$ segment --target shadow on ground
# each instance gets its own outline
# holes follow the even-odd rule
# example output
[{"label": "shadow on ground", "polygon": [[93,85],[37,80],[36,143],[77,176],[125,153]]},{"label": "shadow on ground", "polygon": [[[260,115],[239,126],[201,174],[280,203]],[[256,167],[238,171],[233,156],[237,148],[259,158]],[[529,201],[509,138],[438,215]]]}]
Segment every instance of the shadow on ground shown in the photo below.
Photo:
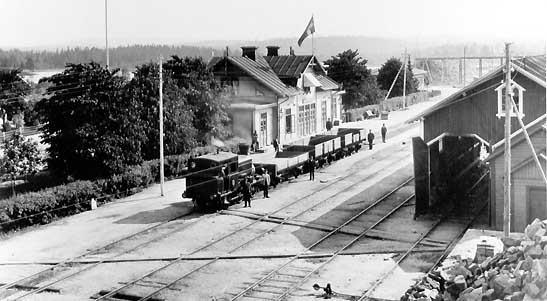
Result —
[{"label": "shadow on ground", "polygon": [[119,224],[150,224],[164,222],[172,219],[187,212],[191,212],[193,210],[193,206],[191,202],[178,202],[161,209],[144,211],[143,211],[119,220],[114,223]]}]

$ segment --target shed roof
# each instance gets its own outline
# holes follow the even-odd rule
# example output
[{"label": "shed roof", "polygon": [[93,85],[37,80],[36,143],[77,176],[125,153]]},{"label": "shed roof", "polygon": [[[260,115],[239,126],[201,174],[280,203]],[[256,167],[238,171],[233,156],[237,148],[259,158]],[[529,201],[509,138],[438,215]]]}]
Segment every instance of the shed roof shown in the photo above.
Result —
[{"label": "shed roof", "polygon": [[339,84],[329,77],[325,75],[315,75],[316,79],[320,82],[321,86],[320,88],[324,90],[335,90],[339,88]]},{"label": "shed roof", "polygon": [[310,55],[282,55],[280,56],[265,56],[264,58],[271,67],[276,74],[280,77],[299,77],[305,70],[311,61],[314,56]]},{"label": "shed roof", "polygon": [[[515,59],[511,62],[512,67],[519,73],[529,78],[541,86],[546,87],[546,71],[545,67],[546,59],[545,55],[539,56],[532,56]],[[427,110],[406,121],[408,122],[412,122],[427,116],[458,101],[464,94],[503,73],[504,66],[500,66],[477,80],[459,90],[436,104]]]},{"label": "shed roof", "polygon": [[228,152],[220,152],[217,154],[215,153],[203,155],[195,158],[198,159],[202,159],[209,160],[217,162],[224,162],[230,160],[237,160],[238,156],[238,155]]},{"label": "shed roof", "polygon": [[282,97],[295,95],[303,93],[296,88],[289,86],[283,83],[268,64],[265,59],[258,55],[255,60],[250,59],[242,56],[227,56],[225,57],[213,57],[209,63],[207,68],[212,68],[220,62],[226,59],[238,67],[243,71],[273,91],[277,95]]}]

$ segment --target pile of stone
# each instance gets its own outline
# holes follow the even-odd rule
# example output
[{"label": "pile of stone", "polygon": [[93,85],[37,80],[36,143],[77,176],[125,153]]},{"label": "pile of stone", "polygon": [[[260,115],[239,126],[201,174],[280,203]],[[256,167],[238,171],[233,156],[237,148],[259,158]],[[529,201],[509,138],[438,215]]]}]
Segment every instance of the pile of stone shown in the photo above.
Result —
[{"label": "pile of stone", "polygon": [[456,263],[446,271],[431,273],[416,283],[401,297],[402,301],[418,300],[423,301],[491,301],[495,300],[510,301],[526,301],[547,300],[547,222],[536,219],[525,229],[524,239],[502,238],[504,250],[485,259],[469,263],[466,259],[456,258]]}]

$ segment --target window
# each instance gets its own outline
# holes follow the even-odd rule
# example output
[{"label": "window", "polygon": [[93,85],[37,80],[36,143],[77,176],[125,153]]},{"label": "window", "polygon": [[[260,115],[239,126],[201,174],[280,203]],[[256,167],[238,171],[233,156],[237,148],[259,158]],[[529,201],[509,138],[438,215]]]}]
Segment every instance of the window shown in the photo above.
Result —
[{"label": "window", "polygon": [[303,89],[306,94],[311,93],[311,91],[310,87],[303,87]]},{"label": "window", "polygon": [[305,107],[303,106],[299,106],[298,113],[298,135],[300,136],[304,135],[304,115]]},{"label": "window", "polygon": [[263,96],[264,94],[260,89],[256,88],[255,89],[255,95],[258,96]]},{"label": "window", "polygon": [[[523,105],[524,101],[523,96],[523,92],[526,90],[515,82],[512,82],[510,96],[516,105],[510,115],[512,117],[517,117],[517,110],[519,113],[520,118],[524,117]],[[498,95],[498,110],[497,117],[500,118],[505,116],[505,84],[502,84],[495,89]]]},{"label": "window", "polygon": [[327,119],[327,103],[325,99],[321,104],[321,126],[323,129],[326,125]]},{"label": "window", "polygon": [[332,120],[334,120],[338,118],[337,114],[336,103],[337,103],[336,98],[332,98],[331,101],[331,114]]},{"label": "window", "polygon": [[291,109],[286,109],[285,114],[285,127],[286,133],[293,133],[294,131],[294,127],[293,123],[294,121],[294,117],[291,113]]}]

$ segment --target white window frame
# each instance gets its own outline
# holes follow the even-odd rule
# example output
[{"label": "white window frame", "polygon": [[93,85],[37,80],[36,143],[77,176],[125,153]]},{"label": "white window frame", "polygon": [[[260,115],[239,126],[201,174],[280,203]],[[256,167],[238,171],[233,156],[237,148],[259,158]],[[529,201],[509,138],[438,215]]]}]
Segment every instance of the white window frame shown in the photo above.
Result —
[{"label": "white window frame", "polygon": [[[527,90],[522,87],[522,86],[511,80],[511,90],[514,92],[510,93],[511,98],[517,89],[518,93],[519,101],[518,106],[519,118],[523,118],[525,116],[523,108],[524,100],[523,96],[523,92]],[[495,115],[499,118],[505,117],[505,111],[503,110],[504,98],[505,94],[504,92],[505,88],[505,84],[503,83],[494,90],[497,91],[497,112],[499,112]],[[510,116],[512,117],[517,117],[517,114],[513,107],[512,113],[511,111]]]}]

